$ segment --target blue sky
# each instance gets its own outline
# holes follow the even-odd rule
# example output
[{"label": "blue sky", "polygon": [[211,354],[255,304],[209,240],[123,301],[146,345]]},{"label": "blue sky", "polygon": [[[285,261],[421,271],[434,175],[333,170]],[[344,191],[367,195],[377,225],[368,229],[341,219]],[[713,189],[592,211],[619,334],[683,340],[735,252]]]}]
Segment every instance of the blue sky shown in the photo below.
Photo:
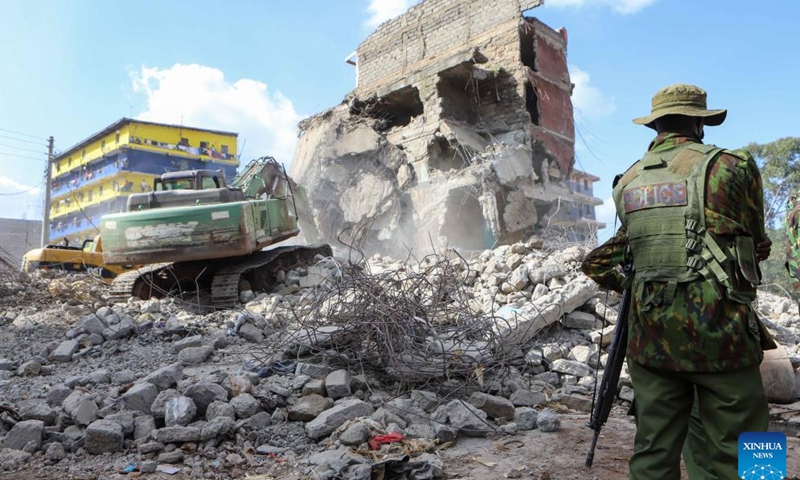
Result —
[{"label": "blue sky", "polygon": [[[41,192],[36,188],[20,195],[9,195],[40,185],[44,164],[45,137],[53,134],[57,148],[64,149],[124,116],[228,130],[239,131],[244,157],[271,154],[288,164],[296,141],[296,121],[339,103],[354,86],[355,71],[343,61],[379,22],[403,12],[414,0],[288,0],[190,1],[6,0],[0,31],[0,218],[35,218],[41,214]],[[568,59],[575,88],[578,167],[602,177],[595,190],[596,197],[609,198],[611,179],[639,157],[653,136],[649,129],[631,124],[631,119],[648,113],[651,94],[669,83],[695,83],[709,91],[709,107],[730,109],[725,125],[706,130],[706,141],[730,148],[800,134],[800,61],[800,1],[773,0],[759,4],[737,0],[546,0],[545,5],[529,12],[552,27],[566,27],[569,33]],[[602,219],[614,225],[610,208],[599,208]]]}]

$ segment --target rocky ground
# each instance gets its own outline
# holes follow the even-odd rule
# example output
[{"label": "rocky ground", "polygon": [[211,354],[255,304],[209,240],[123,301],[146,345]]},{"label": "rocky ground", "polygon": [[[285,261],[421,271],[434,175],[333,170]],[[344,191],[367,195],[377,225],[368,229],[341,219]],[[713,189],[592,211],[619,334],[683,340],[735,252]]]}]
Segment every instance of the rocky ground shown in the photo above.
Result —
[{"label": "rocky ground", "polygon": [[[243,292],[242,304],[233,310],[209,311],[202,295],[112,304],[106,300],[107,286],[95,278],[44,273],[28,277],[5,271],[0,279],[0,478],[277,478],[414,479],[451,478],[626,479],[634,426],[625,413],[633,396],[628,375],[623,370],[620,397],[601,438],[593,469],[582,467],[592,432],[583,426],[590,410],[598,360],[602,364],[616,317],[617,297],[601,291],[576,269],[585,251],[577,246],[550,251],[532,242],[497,248],[468,259],[452,253],[398,261],[378,256],[353,264],[344,259],[318,258],[314,265],[280,273],[273,293]],[[800,475],[800,440],[793,438],[800,428],[797,376],[800,365],[800,320],[792,300],[760,293],[758,312],[785,348],[768,359],[770,373],[764,377],[772,399],[773,426],[790,436],[790,474]]]}]

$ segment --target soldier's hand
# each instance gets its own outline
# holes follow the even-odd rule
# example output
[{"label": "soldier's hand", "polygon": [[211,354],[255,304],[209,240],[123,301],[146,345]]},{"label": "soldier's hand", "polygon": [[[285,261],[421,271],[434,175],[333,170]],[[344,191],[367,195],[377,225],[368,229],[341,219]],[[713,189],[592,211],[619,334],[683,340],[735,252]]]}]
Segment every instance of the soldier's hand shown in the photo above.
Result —
[{"label": "soldier's hand", "polygon": [[759,242],[756,246],[756,257],[759,262],[766,260],[770,255],[772,242],[767,235],[763,241]]}]

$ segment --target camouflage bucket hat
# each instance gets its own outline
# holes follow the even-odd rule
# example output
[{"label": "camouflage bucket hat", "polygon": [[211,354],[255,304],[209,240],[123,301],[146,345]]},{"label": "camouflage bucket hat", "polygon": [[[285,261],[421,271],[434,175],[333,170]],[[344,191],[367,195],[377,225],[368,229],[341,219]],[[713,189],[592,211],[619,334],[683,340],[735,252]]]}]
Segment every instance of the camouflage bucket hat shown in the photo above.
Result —
[{"label": "camouflage bucket hat", "polygon": [[651,115],[634,119],[633,123],[653,128],[654,121],[666,115],[681,115],[705,118],[704,124],[708,126],[716,126],[722,124],[728,114],[726,109],[708,110],[706,101],[707,97],[706,91],[696,86],[688,84],[675,84],[664,88],[657,92],[652,99]]}]

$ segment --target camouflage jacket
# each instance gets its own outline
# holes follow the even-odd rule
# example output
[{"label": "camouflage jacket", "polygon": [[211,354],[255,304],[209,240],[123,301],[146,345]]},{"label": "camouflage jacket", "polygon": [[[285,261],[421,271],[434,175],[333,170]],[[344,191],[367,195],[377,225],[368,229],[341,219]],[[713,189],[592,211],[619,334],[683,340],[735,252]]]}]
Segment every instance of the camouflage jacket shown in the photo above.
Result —
[{"label": "camouflage jacket", "polygon": [[786,268],[792,280],[795,292],[800,295],[800,203],[797,195],[791,197],[787,204],[786,211],[785,226],[787,255]]},{"label": "camouflage jacket", "polygon": [[[717,299],[714,286],[705,281],[699,281],[679,284],[671,305],[653,307],[646,310],[632,303],[627,355],[629,359],[650,367],[676,371],[708,372],[739,369],[759,363],[763,355],[759,341],[758,321],[751,305],[731,301],[726,298]],[[760,173],[752,157],[746,151],[734,152],[725,151],[710,163],[706,185],[706,227],[712,233],[723,236],[750,235],[758,243],[766,237],[764,222],[763,194]],[[627,240],[625,228],[620,228],[613,237],[592,251],[585,259],[582,266],[584,272],[602,286],[618,292],[622,290],[623,278],[617,267],[623,263],[623,254]],[[683,147],[699,139],[673,134],[660,134],[650,145],[649,150],[658,152]],[[665,285],[650,281],[645,287],[645,295],[653,294]]]}]

